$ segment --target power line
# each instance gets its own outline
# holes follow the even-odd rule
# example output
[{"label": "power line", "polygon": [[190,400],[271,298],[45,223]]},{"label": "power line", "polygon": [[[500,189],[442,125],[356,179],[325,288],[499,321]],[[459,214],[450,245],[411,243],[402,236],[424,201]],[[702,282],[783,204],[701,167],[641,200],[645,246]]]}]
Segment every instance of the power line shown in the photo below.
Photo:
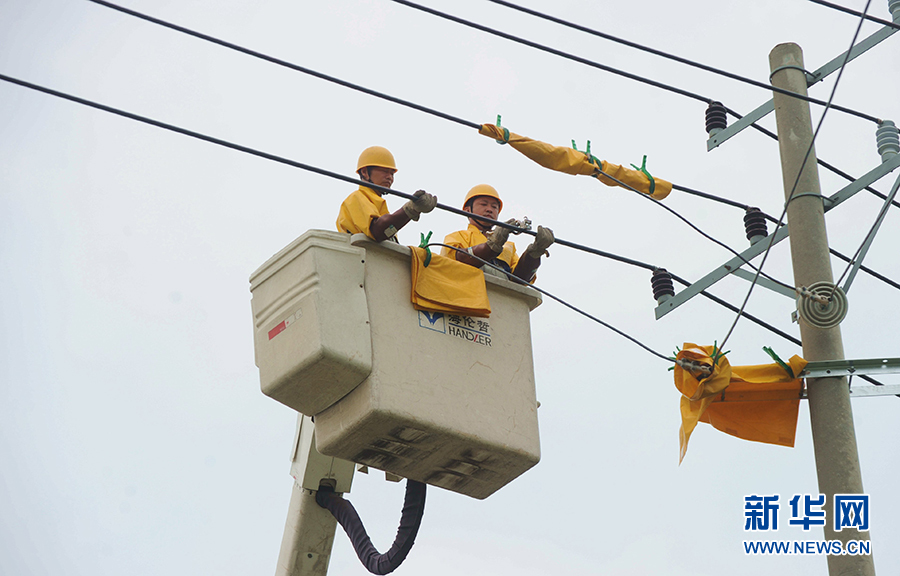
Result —
[{"label": "power line", "polygon": [[[576,62],[628,78],[646,84],[691,98],[708,104],[715,101],[708,97],[618,69],[572,54],[537,43],[517,36],[424,6],[408,0],[392,0],[392,1],[484,32],[518,43]],[[881,120],[871,115],[833,104],[829,107],[877,123]],[[826,102],[811,98],[807,101],[825,106]],[[769,85],[767,89],[771,91],[775,88]]]},{"label": "power line", "polygon": [[890,27],[900,30],[900,26],[897,23],[885,20],[854,10],[823,0],[809,0],[812,2],[818,4],[868,20]]},{"label": "power line", "polygon": [[402,99],[344,80],[240,46],[236,44],[199,32],[102,0],[87,0],[92,2],[144,20],[251,56],[309,75],[388,101],[457,123],[470,128],[479,129],[481,125],[443,112]]},{"label": "power line", "polygon": [[[505,0],[487,0],[487,1],[576,30],[674,61],[741,82],[764,89],[768,92],[778,92],[813,103],[824,105],[822,101],[806,96],[793,93],[760,81],[733,73],[634,42],[617,37],[607,33],[512,3]],[[845,109],[844,111],[869,120],[878,121],[878,119],[865,114]],[[832,106],[837,110],[841,107]]]},{"label": "power line", "polygon": [[[835,94],[853,47],[861,30],[864,19],[860,19],[859,23],[851,41],[850,47],[846,53],[838,73],[826,106],[815,130],[804,158],[800,166],[778,222],[777,227],[781,226],[786,214],[788,207],[794,196],[805,166],[813,149],[818,133],[831,106],[831,102]],[[773,245],[775,236],[772,235],[756,273],[740,309],[743,311],[749,299],[756,284]],[[739,312],[722,342],[722,350],[733,332],[741,316]],[[867,11],[871,0],[867,0],[865,10]]]}]

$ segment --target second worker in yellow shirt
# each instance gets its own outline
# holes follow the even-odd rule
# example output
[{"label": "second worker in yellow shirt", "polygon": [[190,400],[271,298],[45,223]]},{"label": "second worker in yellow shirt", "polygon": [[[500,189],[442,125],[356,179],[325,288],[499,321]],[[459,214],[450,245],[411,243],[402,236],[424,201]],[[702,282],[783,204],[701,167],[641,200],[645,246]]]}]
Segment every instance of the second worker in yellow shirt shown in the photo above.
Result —
[{"label": "second worker in yellow shirt", "polygon": [[[547,249],[555,240],[551,229],[539,226],[534,242],[525,249],[521,256],[516,255],[516,246],[511,242],[507,242],[510,232],[507,228],[497,227],[470,217],[467,229],[454,232],[446,236],[444,244],[466,251],[460,252],[447,248],[442,248],[442,255],[476,267],[482,267],[483,263],[474,257],[482,259],[527,282],[533,282],[536,272]],[[495,188],[486,184],[481,184],[471,188],[464,201],[463,210],[481,216],[494,220],[498,219],[503,203]]]}]

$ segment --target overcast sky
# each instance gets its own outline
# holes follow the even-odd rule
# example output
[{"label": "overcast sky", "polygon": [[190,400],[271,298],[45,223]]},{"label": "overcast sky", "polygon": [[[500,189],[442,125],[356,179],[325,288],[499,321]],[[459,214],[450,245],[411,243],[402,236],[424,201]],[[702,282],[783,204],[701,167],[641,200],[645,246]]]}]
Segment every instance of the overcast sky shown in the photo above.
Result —
[{"label": "overcast sky", "polygon": [[[0,573],[12,575],[273,574],[290,496],[289,458],[296,414],[261,394],[253,349],[248,275],[309,228],[333,229],[338,206],[354,186],[0,82]],[[549,299],[531,314],[542,451],[540,464],[483,502],[432,488],[419,538],[400,574],[754,575],[826,573],[825,557],[756,557],[743,554],[745,494],[779,494],[784,508],[793,494],[818,493],[807,405],[802,404],[794,449],[746,442],[700,424],[683,464],[678,467],[679,398],[667,363]],[[0,73],[351,176],[360,150],[375,143],[392,149],[400,168],[393,187],[408,192],[423,188],[455,206],[475,183],[492,183],[504,197],[504,217],[528,216],[565,239],[658,265],[695,281],[731,257],[645,197],[586,178],[551,172],[463,126],[312,78],[81,0],[0,0]],[[386,0],[283,1],[197,0],[122,0],[131,8],[478,123],[502,119],[511,131],[560,145],[591,140],[593,154],[617,164],[638,164],[645,153],[654,176],[779,213],[784,202],[777,142],[751,129],[706,152],[705,104],[454,24]],[[599,2],[527,0],[529,6],[625,38],[766,82],[769,50],[788,40],[802,46],[811,71],[847,50],[859,19],[803,0]],[[656,322],[648,271],[557,246],[541,270],[539,285],[667,354],[685,342],[721,343],[734,314],[699,297]],[[744,114],[772,97],[766,90],[716,76],[478,0],[446,2],[423,0],[434,7],[714,99]],[[877,572],[890,575],[900,567],[900,499],[897,494],[900,398],[859,398],[852,402],[865,490],[871,495],[871,535]],[[849,292],[850,312],[842,327],[847,358],[898,357],[898,290],[862,273]],[[847,66],[834,102],[883,118],[900,120],[900,40],[894,36]],[[831,110],[816,145],[819,157],[858,177],[879,165],[872,122]],[[357,474],[350,495],[381,551],[390,546],[399,518],[404,485]],[[663,202],[736,250],[746,247],[741,210],[675,192]],[[855,252],[882,203],[863,191],[827,216],[830,244],[845,255]],[[801,352],[797,346],[744,319],[728,342],[733,365],[768,363],[761,346],[772,346],[784,359]],[[865,264],[900,281],[900,210],[891,208]],[[798,338],[791,300],[758,287],[746,309]],[[400,231],[400,242],[412,244],[427,230],[440,237],[465,225],[459,216],[434,212]],[[365,574],[344,534],[336,535],[330,574]],[[765,270],[792,282],[787,242],[774,248]],[[749,283],[728,277],[710,291],[736,305],[743,299]],[[780,531],[758,539],[817,540],[823,533],[789,526],[783,508]],[[822,193],[833,194],[847,182],[821,169]],[[811,89],[811,95],[827,100],[835,76]],[[885,0],[874,0],[870,13],[889,19]],[[874,184],[887,194],[896,174]],[[882,27],[867,22],[862,38]],[[760,122],[774,132],[773,115]]]}]

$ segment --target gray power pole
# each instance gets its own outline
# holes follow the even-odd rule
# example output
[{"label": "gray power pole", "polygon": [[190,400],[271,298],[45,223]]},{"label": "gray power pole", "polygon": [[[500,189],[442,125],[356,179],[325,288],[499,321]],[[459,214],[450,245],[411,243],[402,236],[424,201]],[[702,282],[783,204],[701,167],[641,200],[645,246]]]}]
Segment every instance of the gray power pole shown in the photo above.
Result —
[{"label": "gray power pole", "polygon": [[[833,282],[815,149],[812,145],[813,134],[809,103],[780,93],[774,93],[774,102],[786,200],[789,204],[787,213],[794,278],[797,286],[808,286],[818,281]],[[843,377],[808,379],[808,396],[819,492],[826,495],[826,525],[824,531],[826,540],[868,540],[868,532],[859,532],[854,528],[834,531],[834,494],[863,494],[863,489],[847,380]],[[776,45],[769,56],[773,86],[807,96],[807,84],[801,48],[794,43]],[[818,328],[800,320],[803,356],[809,361],[842,360],[844,356],[840,327]],[[828,567],[830,576],[875,576],[874,563],[871,555],[828,555]]]}]

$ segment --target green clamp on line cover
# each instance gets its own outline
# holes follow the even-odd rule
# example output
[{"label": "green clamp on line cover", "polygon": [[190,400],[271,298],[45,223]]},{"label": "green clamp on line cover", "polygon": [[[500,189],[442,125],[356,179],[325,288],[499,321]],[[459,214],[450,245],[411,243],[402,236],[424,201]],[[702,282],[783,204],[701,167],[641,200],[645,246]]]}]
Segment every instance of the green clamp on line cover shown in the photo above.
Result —
[{"label": "green clamp on line cover", "polygon": [[649,180],[650,184],[649,189],[649,194],[652,195],[655,190],[655,180],[647,170],[646,165],[647,155],[644,155],[641,167],[631,164],[634,169],[639,171],[646,175]]},{"label": "green clamp on line cover", "polygon": [[430,263],[432,255],[429,245],[430,239],[433,232],[429,231],[427,236],[424,235],[424,233],[420,233],[420,243],[418,247],[422,248],[426,251],[426,256],[424,260],[423,266],[427,268]]},{"label": "green clamp on line cover", "polygon": [[510,135],[509,130],[501,125],[501,115],[499,114],[497,115],[496,126],[502,129],[504,138],[503,140],[494,140],[499,144],[503,145],[508,144]]},{"label": "green clamp on line cover", "polygon": [[[592,155],[591,150],[591,144],[590,140],[586,140],[586,148],[584,152],[583,152],[587,157],[590,163],[596,165],[602,173],[602,162]],[[572,146],[574,150],[578,151],[575,140],[571,140]]]},{"label": "green clamp on line cover", "polygon": [[786,363],[776,354],[772,348],[763,345],[762,349],[781,367],[789,374],[792,379],[796,378],[791,367]]}]

